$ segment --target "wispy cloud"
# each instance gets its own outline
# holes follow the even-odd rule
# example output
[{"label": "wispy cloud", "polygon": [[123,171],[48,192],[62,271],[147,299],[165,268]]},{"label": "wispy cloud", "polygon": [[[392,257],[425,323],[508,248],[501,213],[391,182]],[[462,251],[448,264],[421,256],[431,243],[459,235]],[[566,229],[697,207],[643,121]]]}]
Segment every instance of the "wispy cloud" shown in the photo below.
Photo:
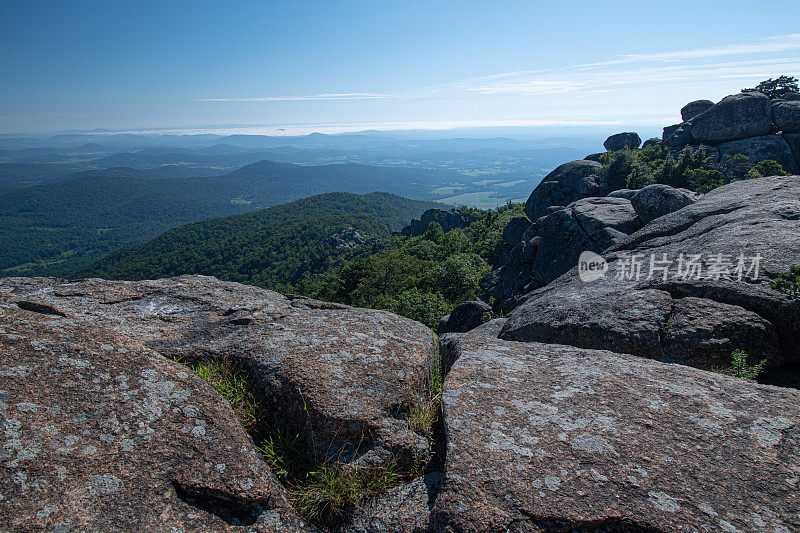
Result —
[{"label": "wispy cloud", "polygon": [[774,36],[759,40],[742,43],[732,44],[678,51],[644,54],[630,54],[614,60],[583,65],[583,67],[589,67],[651,61],[675,61],[683,59],[699,59],[738,55],[759,54],[783,52],[800,49],[800,33],[781,36]]},{"label": "wispy cloud", "polygon": [[[679,110],[690,98],[718,98],[769,77],[800,72],[800,33],[718,46],[627,55],[598,62],[496,73],[429,86],[413,87],[391,92],[359,92],[277,96],[200,98],[198,102],[259,102],[364,101],[364,106],[356,112],[349,108],[347,119],[362,120],[377,116],[385,117],[389,121],[412,116],[429,124],[444,124],[436,121],[453,118],[474,120],[484,124],[521,125],[583,123],[604,124],[619,120],[629,124],[661,124],[679,118]],[[403,124],[392,123],[393,127],[403,129]]]},{"label": "wispy cloud", "polygon": [[365,100],[389,98],[390,96],[386,94],[376,93],[332,93],[328,94],[303,95],[293,96],[276,96],[254,97],[205,98],[198,98],[193,101],[212,102],[258,102],[281,101],[302,101],[325,100]]},{"label": "wispy cloud", "polygon": [[519,95],[532,95],[555,94],[585,90],[599,90],[622,86],[679,82],[701,81],[725,78],[746,80],[756,77],[769,77],[778,73],[800,71],[800,57],[785,58],[755,59],[751,60],[693,64],[666,64],[642,65],[631,68],[596,68],[588,71],[579,67],[570,67],[546,72],[538,71],[534,73],[522,72],[488,78],[478,78],[461,83],[457,86],[464,90],[486,95],[514,94]]}]

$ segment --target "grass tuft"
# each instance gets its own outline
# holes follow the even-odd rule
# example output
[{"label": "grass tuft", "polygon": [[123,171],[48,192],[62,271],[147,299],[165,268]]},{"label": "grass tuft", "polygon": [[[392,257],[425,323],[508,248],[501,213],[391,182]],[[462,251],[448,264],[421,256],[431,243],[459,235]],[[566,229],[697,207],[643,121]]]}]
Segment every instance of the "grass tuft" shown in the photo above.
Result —
[{"label": "grass tuft", "polygon": [[205,381],[228,401],[241,424],[245,429],[250,430],[256,424],[257,418],[256,414],[257,410],[256,402],[250,390],[246,376],[236,364],[226,360],[215,360],[217,361],[201,362],[188,365],[195,373],[199,377]]},{"label": "grass tuft", "polygon": [[299,515],[310,519],[332,529],[344,522],[361,502],[378,494],[399,483],[401,477],[394,462],[381,465],[360,468],[344,465],[325,465],[320,470],[311,473],[308,482],[290,488],[290,494]]}]

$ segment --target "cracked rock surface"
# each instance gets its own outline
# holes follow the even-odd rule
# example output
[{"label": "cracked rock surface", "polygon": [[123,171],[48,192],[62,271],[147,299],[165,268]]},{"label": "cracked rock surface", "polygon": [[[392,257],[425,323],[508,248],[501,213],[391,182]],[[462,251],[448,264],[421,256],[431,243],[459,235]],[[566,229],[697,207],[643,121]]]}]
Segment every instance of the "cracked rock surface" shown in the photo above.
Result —
[{"label": "cracked rock surface", "polygon": [[443,336],[443,354],[454,363],[444,383],[443,406],[448,442],[444,486],[433,508],[431,521],[435,531],[797,531],[800,527],[800,391],[764,385],[683,366],[666,364],[630,355],[556,345],[510,342],[470,332]]},{"label": "cracked rock surface", "polygon": [[401,467],[412,465],[415,455],[428,449],[425,439],[410,430],[401,409],[427,376],[436,347],[435,335],[424,325],[383,311],[360,309],[298,297],[286,297],[274,292],[203,276],[184,276],[176,278],[136,282],[124,282],[93,279],[73,282],[41,278],[7,278],[0,281],[0,290],[6,290],[14,302],[43,307],[133,338],[169,358],[229,358],[241,364],[257,387],[260,401],[287,421],[304,420],[308,439],[316,456],[367,465],[395,458]]},{"label": "cracked rock surface", "polygon": [[[732,349],[746,349],[756,360],[767,359],[767,368],[800,361],[800,302],[770,288],[768,282],[789,269],[789,265],[800,264],[800,176],[786,176],[740,181],[715,189],[692,204],[657,219],[602,253],[610,268],[604,278],[589,282],[581,281],[575,267],[547,285],[526,294],[510,314],[499,336],[508,340],[543,342],[609,350],[667,361],[711,366],[729,362]],[[680,255],[702,255],[702,279],[694,275],[681,276],[678,271]],[[721,257],[727,264],[716,280],[708,269],[712,255]],[[756,254],[760,254],[758,280],[747,275]],[[737,279],[738,256],[744,256],[742,281]],[[634,256],[640,265],[638,280],[633,267]],[[701,353],[706,361],[696,360]],[[686,350],[693,346],[700,350]]]},{"label": "cracked rock surface", "polygon": [[48,312],[23,310],[0,294],[0,529],[6,530],[89,531],[200,530],[307,531],[305,524],[292,512],[283,489],[272,476],[225,400],[184,366],[168,360],[131,339],[77,320]]}]

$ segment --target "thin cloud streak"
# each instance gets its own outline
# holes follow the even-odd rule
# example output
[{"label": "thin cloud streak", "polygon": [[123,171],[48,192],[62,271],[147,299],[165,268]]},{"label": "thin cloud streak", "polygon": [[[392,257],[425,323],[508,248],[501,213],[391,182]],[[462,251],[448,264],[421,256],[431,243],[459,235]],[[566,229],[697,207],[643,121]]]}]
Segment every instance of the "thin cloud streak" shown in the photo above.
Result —
[{"label": "thin cloud streak", "polygon": [[201,98],[195,99],[192,101],[207,102],[257,102],[280,101],[301,101],[324,100],[357,100],[390,98],[390,95],[378,93],[333,93],[329,94],[304,95],[296,96],[278,96],[256,97],[230,98]]},{"label": "thin cloud streak", "polygon": [[589,67],[651,61],[672,61],[680,59],[698,59],[724,56],[783,52],[800,49],[800,34],[792,34],[783,36],[774,36],[759,41],[679,51],[647,54],[630,54],[616,60],[586,64],[579,67]]}]

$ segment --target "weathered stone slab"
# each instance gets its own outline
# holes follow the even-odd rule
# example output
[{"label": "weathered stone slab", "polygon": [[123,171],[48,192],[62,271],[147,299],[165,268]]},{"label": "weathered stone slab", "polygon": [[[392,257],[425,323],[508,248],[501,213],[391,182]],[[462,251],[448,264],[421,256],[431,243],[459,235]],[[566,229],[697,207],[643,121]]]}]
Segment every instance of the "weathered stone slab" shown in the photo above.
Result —
[{"label": "weathered stone slab", "polygon": [[472,333],[443,336],[444,355],[455,361],[444,383],[443,406],[448,443],[445,481],[430,518],[434,531],[648,531],[652,532],[705,531],[795,531],[800,529],[800,391],[779,388],[677,365],[671,365],[627,355],[555,345],[503,341]]},{"label": "weathered stone slab", "polygon": [[190,371],[130,339],[51,312],[23,310],[0,295],[0,476],[0,529],[7,531],[190,531],[301,531],[307,528],[292,512],[283,489],[274,479],[225,400]]},{"label": "weathered stone slab", "polygon": [[419,323],[382,311],[359,309],[297,297],[291,299],[274,292],[203,276],[185,276],[177,278],[136,282],[116,282],[96,279],[70,282],[50,279],[8,278],[0,281],[0,289],[10,292],[14,300],[48,306],[65,315],[90,321],[105,329],[131,337],[171,358],[230,358],[240,363],[255,382],[265,406],[289,421],[305,421],[305,431],[316,455],[367,464],[396,458],[401,466],[412,464],[414,456],[428,448],[425,439],[409,430],[401,407],[407,404],[411,394],[427,377],[435,347],[435,334]]}]

